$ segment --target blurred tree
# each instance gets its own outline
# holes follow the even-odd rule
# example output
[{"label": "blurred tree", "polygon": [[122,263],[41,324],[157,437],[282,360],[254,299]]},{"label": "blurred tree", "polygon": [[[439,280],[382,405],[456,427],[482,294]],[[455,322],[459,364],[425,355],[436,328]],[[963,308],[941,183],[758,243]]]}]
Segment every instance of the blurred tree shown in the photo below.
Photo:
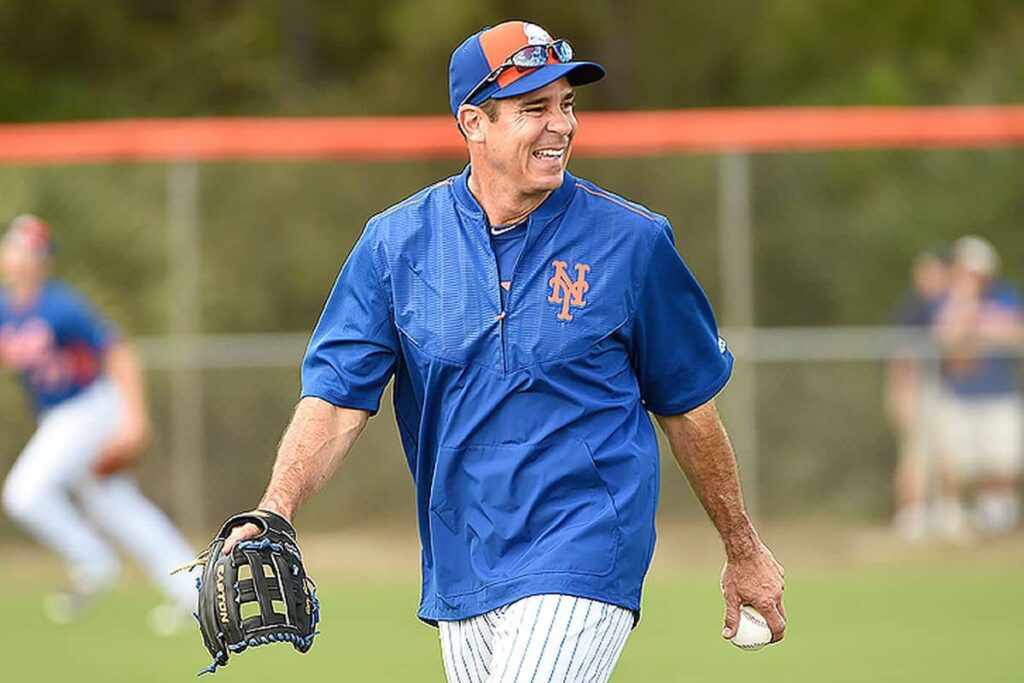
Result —
[{"label": "blurred tree", "polygon": [[[579,54],[605,63],[611,75],[600,87],[582,89],[580,109],[766,105],[999,103],[1017,101],[1024,90],[1024,6],[1017,0],[906,0],[890,3],[719,0],[715,3],[593,0],[583,12],[578,6],[529,0],[350,0],[344,3],[309,0],[196,0],[186,3],[133,0],[105,4],[75,0],[0,0],[0,119],[15,121],[131,116],[399,114],[447,112],[447,61],[452,48],[469,33],[505,18],[530,18],[571,39]],[[903,266],[920,246],[970,230],[989,233],[1006,248],[1022,247],[1019,151],[948,156],[921,154],[772,155],[755,159],[759,319],[764,324],[871,323],[903,283]],[[332,269],[367,216],[438,175],[458,168],[457,163],[337,174],[317,166],[268,173],[212,166],[204,174],[204,227],[206,277],[215,282],[206,299],[208,324],[221,330],[295,329],[320,304],[322,269]],[[127,244],[119,229],[155,227],[143,218],[163,196],[158,174],[111,169],[81,174],[80,192],[68,195],[65,181],[40,172],[29,190],[8,195],[11,214],[30,206],[83,233],[68,240],[69,252],[93,242]],[[621,191],[669,212],[687,231],[681,242],[713,264],[713,211],[692,204],[679,185],[689,181],[682,164],[637,162],[582,166]],[[162,243],[131,232],[136,262],[111,263],[105,272],[140,284],[143,296],[131,316],[144,331],[161,329]],[[305,249],[274,251],[247,236],[254,232],[285,241],[298,222],[323,247],[313,258],[325,261],[305,276]],[[858,261],[834,263],[831,254],[843,242],[849,250],[869,248],[882,277],[865,277]],[[288,200],[301,190],[333,194],[332,201],[315,204]],[[254,269],[276,285],[243,290]],[[120,213],[112,224],[89,211],[116,204]],[[986,197],[980,208],[964,204],[962,197]],[[251,203],[253,187],[259,187],[266,203]],[[108,184],[114,175],[136,184]],[[699,179],[702,196],[714,187]]]},{"label": "blurred tree", "polygon": [[[604,84],[580,90],[583,127],[587,110],[780,105],[978,104],[1019,102],[1024,88],[1024,4],[1019,0],[900,0],[888,3],[841,0],[720,0],[716,2],[629,0],[554,3],[537,0],[119,0],[0,0],[0,121],[33,121],[141,116],[406,114],[447,112],[447,59],[458,41],[487,24],[514,17],[534,19],[610,69]],[[1024,149],[762,154],[752,159],[758,324],[765,325],[878,324],[905,283],[910,260],[921,247],[971,231],[988,235],[1002,251],[1009,275],[1024,277],[1024,193],[1020,193]],[[460,166],[458,159],[428,163],[209,163],[200,170],[202,330],[211,333],[309,330],[344,258],[369,216]],[[28,210],[52,221],[60,248],[57,267],[133,335],[166,333],[170,291],[167,277],[166,166],[146,163],[0,169],[0,222]],[[762,452],[776,464],[762,469],[768,511],[787,512],[801,507],[884,511],[888,433],[875,400],[881,390],[870,365],[780,365],[760,369]],[[672,219],[680,248],[715,301],[721,302],[720,264],[730,247],[717,241],[717,156],[680,155],[662,158],[573,160],[574,171],[654,208]],[[296,372],[242,369],[209,373],[208,450],[215,481],[227,481],[227,472],[248,472],[233,491],[241,507],[265,475],[251,458],[268,460],[295,393]],[[0,393],[0,429],[18,436],[0,443],[0,471],[13,457],[28,416],[7,379]],[[375,481],[323,505],[388,497]],[[151,380],[158,416],[167,381],[158,372]],[[366,450],[383,451],[395,445],[383,436]],[[376,420],[377,429],[393,430],[390,420]],[[408,486],[400,466],[392,474]]]},{"label": "blurred tree", "polygon": [[583,12],[578,6],[526,0],[352,0],[342,3],[313,0],[198,0],[182,3],[135,0],[103,4],[81,0],[0,0],[0,119],[12,121],[132,116],[388,113],[443,112],[447,56],[458,40],[484,25],[510,17],[531,18],[570,38],[580,52],[605,62],[614,77],[591,97],[598,108],[815,104],[900,104],[1017,101],[1024,81],[1024,61],[1018,57],[1024,39],[1024,6],[1017,0],[903,0],[893,3],[852,3],[845,0],[781,0],[660,3],[593,0]]}]

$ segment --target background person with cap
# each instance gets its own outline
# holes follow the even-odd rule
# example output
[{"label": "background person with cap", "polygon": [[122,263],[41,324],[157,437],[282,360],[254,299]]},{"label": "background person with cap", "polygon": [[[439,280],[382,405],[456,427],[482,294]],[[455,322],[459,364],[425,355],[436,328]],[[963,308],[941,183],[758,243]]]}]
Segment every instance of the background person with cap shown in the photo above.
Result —
[{"label": "background person with cap", "polygon": [[[464,41],[452,54],[449,76],[451,110],[467,142],[470,163],[461,174],[441,181],[370,219],[336,281],[304,358],[302,397],[286,432],[261,507],[290,518],[331,476],[373,413],[391,376],[397,423],[416,488],[422,549],[421,619],[439,626],[445,670],[450,681],[607,681],[639,613],[641,587],[654,550],[659,468],[656,435],[647,411],[655,412],[680,465],[723,538],[727,559],[721,582],[726,601],[725,638],[736,632],[741,602],[761,609],[778,640],[785,630],[782,569],[759,538],[744,509],[734,457],[713,401],[731,374],[732,357],[720,336],[706,296],[676,251],[668,219],[569,174],[566,169],[577,129],[572,88],[601,79],[605,70],[596,63],[573,61],[572,47],[535,24],[514,21],[483,30]],[[258,531],[247,524],[233,530],[225,549]]]},{"label": "background person with cap", "polygon": [[[934,331],[944,350],[943,369],[943,442],[959,485],[973,490],[974,502],[971,520],[978,531],[988,534],[1002,534],[1013,530],[1019,522],[1020,510],[1018,487],[1024,448],[1024,429],[1017,363],[1011,352],[1024,341],[1024,302],[1016,285],[997,277],[1000,258],[992,244],[982,237],[968,235],[954,242],[952,276],[948,293],[937,312]],[[959,492],[953,489],[940,506],[946,530],[955,535],[965,527]]]},{"label": "background person with cap", "polygon": [[889,324],[921,333],[914,339],[896,350],[886,366],[885,409],[899,441],[898,458],[893,481],[896,506],[894,525],[896,532],[906,541],[922,541],[932,530],[929,509],[931,483],[937,470],[943,486],[948,488],[954,480],[940,456],[939,429],[940,381],[937,358],[920,356],[921,338],[930,339],[930,329],[939,305],[947,294],[950,276],[950,247],[942,243],[918,254],[912,265],[910,286],[900,299],[890,316]]},{"label": "background person with cap", "polygon": [[119,559],[104,537],[113,539],[139,562],[171,602],[151,612],[151,625],[160,632],[172,631],[191,621],[189,615],[195,604],[195,592],[188,577],[169,577],[168,570],[192,556],[190,547],[167,518],[141,493],[133,477],[126,472],[145,447],[149,437],[149,422],[139,361],[120,333],[71,288],[49,277],[52,247],[49,225],[33,215],[16,217],[0,244],[3,289],[0,293],[0,364],[16,372],[38,415],[38,427],[4,481],[1,499],[5,512],[39,542],[63,557],[69,566],[70,589],[47,598],[46,611],[55,621],[70,622],[116,580]]}]

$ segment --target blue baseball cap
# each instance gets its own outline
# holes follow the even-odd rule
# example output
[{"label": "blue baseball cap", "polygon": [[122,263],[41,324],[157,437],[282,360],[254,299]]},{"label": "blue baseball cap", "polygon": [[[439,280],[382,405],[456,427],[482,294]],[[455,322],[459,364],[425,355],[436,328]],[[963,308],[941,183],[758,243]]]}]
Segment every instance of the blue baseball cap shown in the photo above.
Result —
[{"label": "blue baseball cap", "polygon": [[491,82],[483,83],[517,51],[532,46],[552,46],[556,44],[547,31],[538,25],[521,21],[507,21],[493,27],[487,27],[463,41],[452,54],[449,70],[449,84],[450,104],[453,115],[457,115],[459,107],[464,103],[477,105],[489,99],[501,99],[523,94],[543,87],[563,77],[567,77],[571,85],[577,86],[596,82],[605,76],[605,69],[598,63],[587,61],[562,61],[555,49],[547,50],[547,63],[535,68],[510,67],[503,70]]}]

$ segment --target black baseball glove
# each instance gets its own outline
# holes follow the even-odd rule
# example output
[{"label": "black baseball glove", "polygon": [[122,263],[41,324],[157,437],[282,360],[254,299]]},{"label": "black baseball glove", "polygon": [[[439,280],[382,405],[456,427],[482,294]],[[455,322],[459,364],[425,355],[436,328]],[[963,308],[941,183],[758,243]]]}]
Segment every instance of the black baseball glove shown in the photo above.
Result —
[{"label": "black baseball glove", "polygon": [[[313,581],[306,576],[294,528],[282,517],[267,510],[255,510],[233,516],[227,521],[208,547],[189,567],[203,566],[202,576],[195,581],[199,592],[197,617],[204,644],[213,657],[213,664],[198,673],[212,673],[228,663],[229,654],[237,654],[248,648],[275,642],[289,642],[299,651],[305,653],[311,647],[319,618],[319,607]],[[253,523],[261,529],[259,536],[239,542],[227,556],[222,553],[224,544],[232,529],[246,523]]]}]

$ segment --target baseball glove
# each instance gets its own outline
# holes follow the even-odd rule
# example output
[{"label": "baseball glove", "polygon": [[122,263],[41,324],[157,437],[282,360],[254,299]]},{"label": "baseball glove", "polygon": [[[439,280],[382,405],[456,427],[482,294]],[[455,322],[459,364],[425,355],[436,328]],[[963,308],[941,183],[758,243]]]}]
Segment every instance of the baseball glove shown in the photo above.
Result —
[{"label": "baseball glove", "polygon": [[[227,666],[229,654],[237,654],[249,648],[276,642],[289,642],[303,654],[311,648],[319,618],[319,604],[315,594],[315,584],[305,573],[294,529],[283,517],[267,510],[255,510],[230,517],[206,549],[187,568],[202,566],[202,576],[195,581],[199,592],[197,617],[204,644],[213,657],[213,664],[198,673],[214,673],[218,666]],[[260,535],[236,544],[229,555],[222,554],[224,544],[232,529],[247,522],[260,526]]]}]

